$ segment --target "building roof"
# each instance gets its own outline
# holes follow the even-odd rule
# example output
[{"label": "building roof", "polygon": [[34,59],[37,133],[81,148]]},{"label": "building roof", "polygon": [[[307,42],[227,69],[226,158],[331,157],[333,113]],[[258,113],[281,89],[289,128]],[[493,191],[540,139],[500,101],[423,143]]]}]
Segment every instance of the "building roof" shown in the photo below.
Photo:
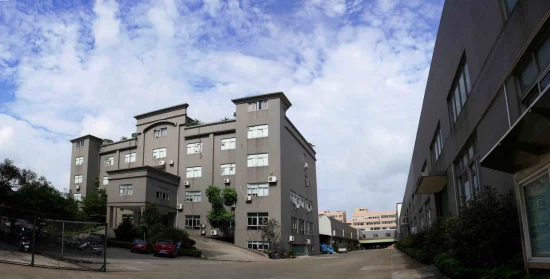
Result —
[{"label": "building roof", "polygon": [[272,92],[274,93],[269,93],[258,95],[250,96],[234,99],[231,101],[235,104],[238,104],[265,99],[267,99],[280,98],[283,103],[288,107],[286,108],[290,108],[292,105],[291,103],[283,92]]},{"label": "building roof", "polygon": [[71,143],[75,142],[79,140],[87,139],[88,138],[97,140],[102,141],[104,140],[102,139],[97,137],[89,134],[87,135],[81,136],[77,138],[70,140]]},{"label": "building roof", "polygon": [[149,112],[134,116],[135,119],[137,120],[151,116],[178,110],[182,109],[186,109],[189,105],[186,103],[182,104],[181,104],[165,108]]}]

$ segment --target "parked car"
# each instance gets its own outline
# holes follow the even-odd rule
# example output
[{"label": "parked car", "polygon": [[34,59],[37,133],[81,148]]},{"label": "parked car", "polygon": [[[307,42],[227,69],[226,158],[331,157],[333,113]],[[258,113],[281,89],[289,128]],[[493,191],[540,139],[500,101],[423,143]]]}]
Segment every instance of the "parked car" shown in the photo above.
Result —
[{"label": "parked car", "polygon": [[132,244],[131,251],[133,253],[149,253],[152,249],[152,248],[149,242],[145,240],[137,239],[135,240],[134,240]]},{"label": "parked car", "polygon": [[348,252],[347,247],[345,243],[339,243],[338,246],[338,252],[341,253],[346,253]]},{"label": "parked car", "polygon": [[173,257],[174,258],[176,257],[178,252],[177,251],[175,243],[171,240],[157,240],[154,246],[154,256],[164,255]]}]

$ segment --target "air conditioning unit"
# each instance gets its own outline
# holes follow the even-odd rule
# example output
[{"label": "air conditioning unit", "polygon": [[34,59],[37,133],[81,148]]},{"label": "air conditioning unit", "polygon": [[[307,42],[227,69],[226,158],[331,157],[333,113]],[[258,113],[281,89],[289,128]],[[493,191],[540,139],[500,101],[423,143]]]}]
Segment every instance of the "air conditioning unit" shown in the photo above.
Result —
[{"label": "air conditioning unit", "polygon": [[210,230],[210,235],[213,236],[218,236],[218,231],[216,230]]},{"label": "air conditioning unit", "polygon": [[78,192],[80,189],[80,185],[76,185],[75,187]]},{"label": "air conditioning unit", "polygon": [[310,187],[310,180],[309,179],[305,179],[305,185],[306,187]]},{"label": "air conditioning unit", "polygon": [[409,224],[409,220],[408,216],[404,216],[402,217],[401,218],[401,225],[407,225]]},{"label": "air conditioning unit", "polygon": [[159,163],[159,165],[165,165],[165,161],[164,160],[160,160]]},{"label": "air conditioning unit", "polygon": [[306,239],[306,244],[311,244],[311,240],[310,239]]},{"label": "air conditioning unit", "polygon": [[275,176],[269,176],[268,178],[268,182],[270,183],[274,183],[277,182],[277,177]]},{"label": "air conditioning unit", "polygon": [[252,196],[251,195],[247,195],[245,198],[246,201],[249,202],[247,201],[252,201]]},{"label": "air conditioning unit", "polygon": [[309,213],[313,210],[311,208],[307,208],[307,212]]},{"label": "air conditioning unit", "polygon": [[190,182],[188,181],[184,181],[184,186],[189,187],[190,186]]},{"label": "air conditioning unit", "polygon": [[206,235],[206,230],[202,230],[200,231],[201,235]]},{"label": "air conditioning unit", "polygon": [[300,208],[300,205],[297,203],[294,204],[296,210]]},{"label": "air conditioning unit", "polygon": [[229,184],[230,183],[230,179],[224,179],[224,184]]},{"label": "air conditioning unit", "polygon": [[308,163],[306,163],[308,162],[304,163],[303,168],[306,169],[308,168]]},{"label": "air conditioning unit", "polygon": [[170,160],[169,163],[169,165],[173,166],[174,165],[174,161],[172,160]]},{"label": "air conditioning unit", "polygon": [[294,237],[295,236],[291,235],[289,236],[289,240],[287,241],[292,242],[294,241]]},{"label": "air conditioning unit", "polygon": [[183,210],[183,204],[177,204],[176,208],[178,209],[176,210]]}]

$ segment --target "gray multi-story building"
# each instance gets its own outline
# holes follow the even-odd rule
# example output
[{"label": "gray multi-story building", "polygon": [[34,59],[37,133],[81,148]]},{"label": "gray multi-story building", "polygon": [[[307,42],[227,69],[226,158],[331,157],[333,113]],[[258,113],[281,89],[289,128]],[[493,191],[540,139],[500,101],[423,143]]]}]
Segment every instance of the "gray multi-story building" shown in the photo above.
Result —
[{"label": "gray multi-story building", "polygon": [[529,268],[550,268],[548,243],[550,235],[544,232],[550,219],[545,207],[550,201],[549,167],[550,157],[550,93],[548,93],[550,62],[550,1],[509,0],[495,1],[464,0],[460,1],[445,1],[425,92],[407,183],[400,214],[400,233],[405,236],[425,229],[441,216],[460,214],[461,208],[485,186],[490,186],[500,192],[514,191],[521,216],[521,227],[525,264]]},{"label": "gray multi-story building", "polygon": [[298,254],[314,254],[319,253],[317,205],[316,151],[286,116],[286,112],[292,105],[283,93],[279,92],[232,100],[236,107],[235,119],[213,123],[190,126],[193,121],[188,115],[188,105],[184,104],[153,111],[135,116],[137,128],[133,138],[103,145],[102,139],[89,135],[72,140],[71,175],[71,192],[76,199],[81,199],[95,187],[93,181],[97,178],[101,187],[105,188],[108,195],[107,221],[110,228],[114,228],[125,218],[131,218],[137,225],[145,205],[156,202],[163,215],[163,222],[167,225],[186,229],[192,234],[209,235],[221,232],[213,232],[205,217],[211,209],[205,191],[209,185],[235,188],[238,194],[238,202],[231,210],[235,213],[234,236],[236,245],[253,249],[266,249],[268,244],[261,239],[260,225],[268,218],[274,218],[281,223],[281,245],[283,249],[291,248]]}]

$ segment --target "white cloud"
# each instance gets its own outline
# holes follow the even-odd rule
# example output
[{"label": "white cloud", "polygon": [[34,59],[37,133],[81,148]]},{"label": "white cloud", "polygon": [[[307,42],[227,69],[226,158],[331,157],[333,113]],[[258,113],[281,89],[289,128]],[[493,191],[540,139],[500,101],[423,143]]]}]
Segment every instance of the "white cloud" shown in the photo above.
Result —
[{"label": "white cloud", "polygon": [[[0,89],[4,79],[15,85],[14,99],[0,107],[0,158],[8,157],[48,177],[59,188],[67,188],[70,152],[68,139],[86,134],[117,140],[122,136],[129,136],[135,128],[133,115],[188,101],[190,116],[206,121],[214,121],[233,114],[232,97],[283,90],[294,105],[288,112],[289,116],[318,152],[319,208],[350,210],[359,206],[389,210],[402,198],[426,79],[435,36],[435,23],[441,4],[421,1],[312,1],[295,4],[290,11],[266,2],[261,4],[212,1],[193,3],[168,1],[125,5],[121,2],[99,1],[90,8],[78,8],[37,13],[32,7],[6,5],[0,11],[0,65],[9,67],[0,76]],[[31,159],[33,154],[41,154],[39,159]],[[27,32],[12,32],[20,27]]]}]

